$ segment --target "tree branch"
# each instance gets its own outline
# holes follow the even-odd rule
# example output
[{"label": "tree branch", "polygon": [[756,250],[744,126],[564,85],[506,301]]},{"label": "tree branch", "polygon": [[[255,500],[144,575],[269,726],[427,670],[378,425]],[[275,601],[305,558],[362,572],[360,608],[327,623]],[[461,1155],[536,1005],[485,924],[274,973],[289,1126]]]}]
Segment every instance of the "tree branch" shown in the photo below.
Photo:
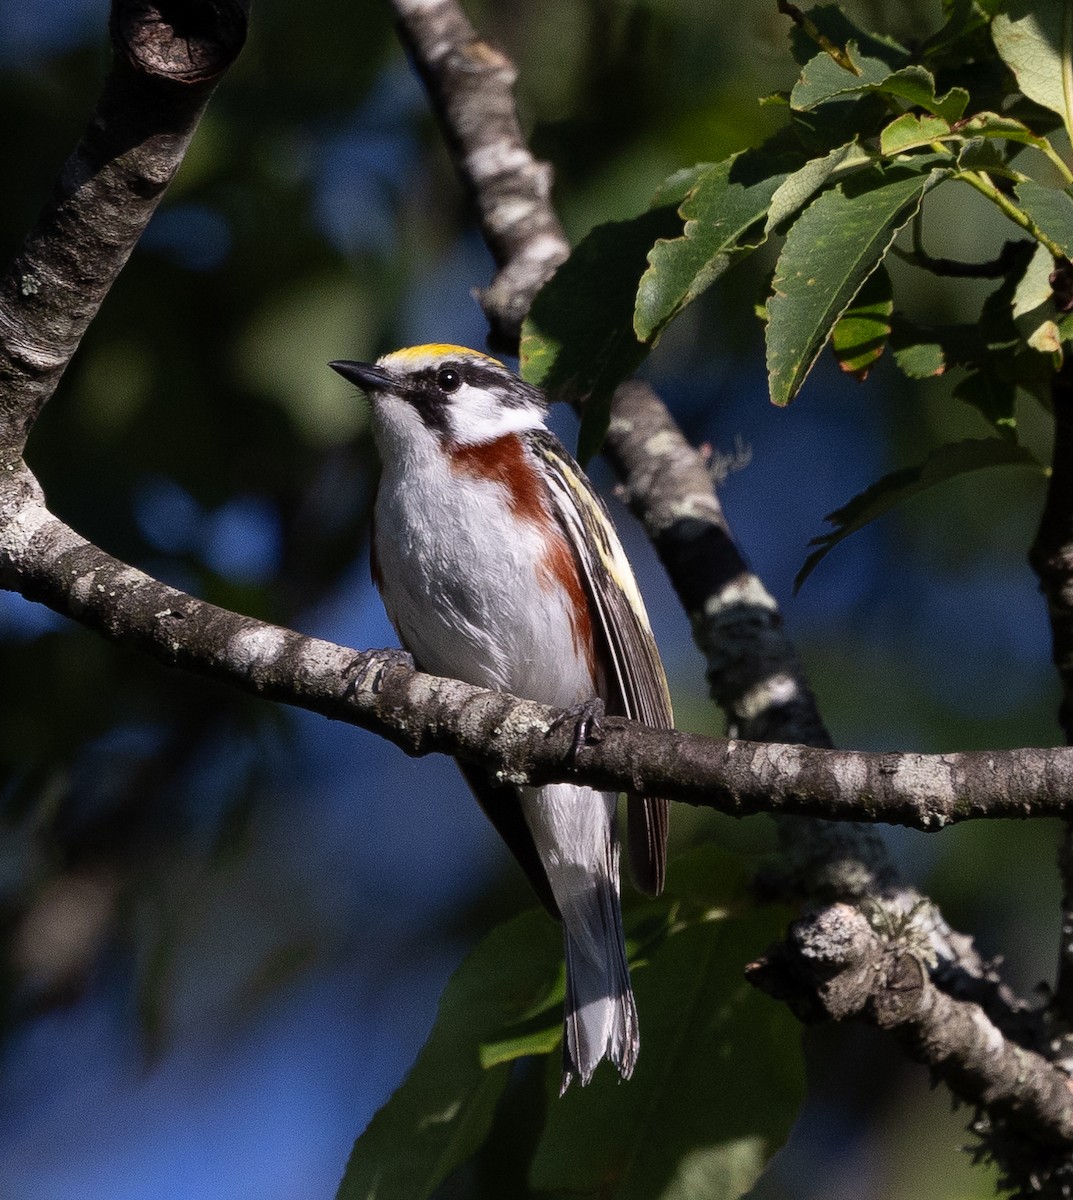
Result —
[{"label": "tree branch", "polygon": [[89,324],[137,242],[180,162],[216,83],[239,52],[245,40],[248,0],[114,0],[110,26],[114,54],[112,68],[86,133],[64,167],[55,192],[0,284],[0,445],[21,453],[28,432],[54,389]]},{"label": "tree branch", "polygon": [[248,691],[370,729],[415,755],[440,752],[484,765],[499,780],[522,784],[569,780],[604,789],[652,793],[740,816],[767,811],[854,821],[895,823],[930,832],[975,817],[1018,817],[1065,814],[1073,784],[1073,750],[1067,748],[940,755],[866,753],[703,737],[607,717],[600,738],[572,755],[573,728],[547,706],[412,671],[397,652],[359,652],[233,613],[187,595],[106,554],[46,511],[38,488],[25,465],[10,469],[0,465],[0,583],[81,622],[112,640]]},{"label": "tree branch", "polygon": [[500,271],[489,287],[477,293],[496,344],[507,350],[516,349],[522,322],[536,294],[569,252],[569,246],[550,201],[552,169],[532,156],[520,129],[513,94],[516,70],[508,58],[481,38],[454,0],[393,0],[401,37],[426,88],[448,144],[455,167],[476,208],[482,233]]},{"label": "tree branch", "polygon": [[1073,1081],[1039,1054],[1008,1041],[976,1005],[953,999],[931,982],[911,918],[903,927],[878,932],[860,911],[840,903],[793,924],[788,937],[747,969],[751,980],[774,997],[786,1001],[804,1022],[857,1019],[894,1032],[911,1057],[930,1066],[958,1098],[988,1110],[993,1122],[1008,1121],[1018,1132],[1068,1155],[1073,1144]]}]

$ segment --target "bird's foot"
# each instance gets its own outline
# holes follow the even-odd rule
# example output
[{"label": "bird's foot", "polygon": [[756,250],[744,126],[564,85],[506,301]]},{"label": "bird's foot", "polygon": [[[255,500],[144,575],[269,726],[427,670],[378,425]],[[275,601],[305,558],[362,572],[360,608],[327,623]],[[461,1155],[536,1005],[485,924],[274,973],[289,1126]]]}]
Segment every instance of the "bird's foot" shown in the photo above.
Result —
[{"label": "bird's foot", "polygon": [[395,648],[387,648],[369,651],[358,655],[352,663],[352,677],[347,690],[349,696],[362,687],[369,686],[374,695],[379,694],[385,675],[397,666],[413,670],[415,665],[412,656],[405,651]]},{"label": "bird's foot", "polygon": [[606,714],[603,700],[595,697],[564,710],[552,721],[549,733],[565,724],[574,724],[574,733],[568,759],[569,764],[575,763],[580,751],[586,743],[594,743],[600,741],[603,735],[601,723]]}]

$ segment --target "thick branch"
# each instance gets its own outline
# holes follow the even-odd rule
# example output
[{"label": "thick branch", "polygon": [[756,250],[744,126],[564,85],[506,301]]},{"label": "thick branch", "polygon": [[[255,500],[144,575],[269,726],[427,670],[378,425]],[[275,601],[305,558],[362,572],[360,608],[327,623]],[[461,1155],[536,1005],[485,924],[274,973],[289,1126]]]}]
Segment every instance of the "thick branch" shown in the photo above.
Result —
[{"label": "thick branch", "polygon": [[786,1001],[804,1021],[858,1019],[894,1032],[912,1058],[927,1064],[962,1100],[987,1109],[994,1121],[1003,1119],[1036,1142],[1043,1142],[1068,1154],[1073,1143],[1073,1080],[1041,1056],[1007,1040],[976,1005],[956,1000],[934,985],[921,959],[922,945],[912,943],[919,933],[909,920],[903,928],[879,933],[859,910],[841,903],[796,922],[786,939],[748,969],[751,980],[774,997]]},{"label": "thick branch", "polygon": [[41,408],[51,395],[85,331],[143,231],[180,162],[213,87],[241,49],[246,34],[247,0],[115,0],[112,13],[113,67],[87,132],[66,164],[54,194],[0,284],[0,444],[20,451]]},{"label": "thick branch", "polygon": [[479,36],[454,0],[394,0],[400,34],[427,89],[457,170],[476,207],[482,233],[500,271],[489,287],[478,294],[491,328],[493,341],[509,350],[517,346],[521,324],[536,293],[569,253],[569,246],[550,201],[553,174],[549,165],[536,160],[529,150],[519,127],[513,93],[516,71],[509,59]]},{"label": "thick branch", "polygon": [[785,635],[777,604],[745,562],[729,530],[704,458],[686,439],[665,406],[647,384],[633,380],[620,386],[615,395],[605,452],[621,476],[626,501],[644,525],[692,622],[695,640],[706,658],[712,697],[726,712],[731,735],[759,741],[796,742],[816,746],[831,746],[799,659]]},{"label": "thick branch", "polygon": [[1023,817],[1066,813],[1073,788],[1073,750],[1027,750],[943,755],[877,754],[708,738],[607,718],[601,739],[571,756],[572,729],[554,723],[555,711],[538,704],[417,673],[379,654],[365,655],[224,610],[184,594],[107,555],[47,512],[28,469],[0,465],[0,583],[75,619],[111,639],[263,696],[304,707],[382,734],[411,754],[441,752],[484,764],[497,779],[533,783],[568,779],[602,788],[659,794],[739,816],[767,812],[900,824],[927,831],[973,817]]}]

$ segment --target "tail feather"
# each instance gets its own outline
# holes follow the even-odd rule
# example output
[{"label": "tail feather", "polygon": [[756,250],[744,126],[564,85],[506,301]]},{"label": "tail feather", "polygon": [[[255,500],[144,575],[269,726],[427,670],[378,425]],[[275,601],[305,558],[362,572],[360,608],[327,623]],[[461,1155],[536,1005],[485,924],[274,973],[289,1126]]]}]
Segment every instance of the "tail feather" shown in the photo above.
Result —
[{"label": "tail feather", "polygon": [[629,976],[619,898],[619,847],[615,829],[616,796],[570,785],[551,785],[538,789],[522,789],[523,808],[563,920],[567,983],[564,1026],[562,1092],[576,1076],[583,1085],[589,1082],[598,1063],[605,1057],[614,1064],[623,1078],[629,1078],[635,1066],[639,1045],[638,1018]]},{"label": "tail feather", "polygon": [[605,936],[601,944],[594,948],[589,937],[579,938],[572,934],[568,917],[564,916],[564,937],[567,979],[564,1029],[562,1094],[576,1076],[583,1086],[589,1082],[598,1063],[605,1057],[616,1066],[622,1078],[628,1079],[633,1072],[639,1048],[638,1018],[629,976],[617,891],[608,880],[593,898],[594,907],[600,910]]}]

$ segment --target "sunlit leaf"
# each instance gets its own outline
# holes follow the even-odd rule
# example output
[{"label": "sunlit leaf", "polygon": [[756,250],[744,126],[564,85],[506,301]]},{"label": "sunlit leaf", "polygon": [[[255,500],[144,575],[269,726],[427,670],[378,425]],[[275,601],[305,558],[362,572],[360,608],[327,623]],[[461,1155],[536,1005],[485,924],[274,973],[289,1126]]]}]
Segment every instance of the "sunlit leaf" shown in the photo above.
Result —
[{"label": "sunlit leaf", "polygon": [[934,75],[924,67],[913,65],[891,71],[887,63],[861,54],[853,42],[846,49],[848,58],[857,69],[857,74],[842,67],[829,55],[821,54],[807,64],[791,94],[791,107],[805,111],[827,102],[865,93],[880,93],[902,100],[915,107],[920,107],[949,123],[959,120],[969,100],[968,91],[959,87],[952,88],[942,97],[937,96]]},{"label": "sunlit leaf", "polygon": [[1014,325],[1028,346],[1040,353],[1055,354],[1061,350],[1057,311],[1050,279],[1055,267],[1053,258],[1044,246],[1039,244],[1015,291],[1011,311]]},{"label": "sunlit leaf", "polygon": [[771,401],[785,405],[795,396],[838,320],[865,281],[879,265],[898,232],[917,211],[924,193],[946,176],[942,170],[921,171],[873,168],[821,194],[791,227],[775,270],[772,296],[768,299],[767,356]]},{"label": "sunlit leaf", "polygon": [[795,591],[800,588],[819,562],[841,541],[907,499],[958,475],[988,467],[1005,466],[1021,466],[1043,471],[1033,453],[1009,438],[982,438],[944,444],[935,450],[920,464],[891,472],[824,519],[835,527],[831,532],[813,539],[810,544],[818,547],[808,555],[794,582]]},{"label": "sunlit leaf", "polygon": [[767,233],[758,225],[767,212],[771,198],[788,173],[779,161],[761,152],[744,152],[714,166],[694,184],[678,210],[685,222],[681,236],[656,241],[648,256],[649,266],[639,282],[633,323],[637,335],[643,341],[655,343],[670,321],[719,277],[735,259],[763,242]]},{"label": "sunlit leaf", "polygon": [[821,104],[867,90],[889,78],[891,74],[890,66],[882,60],[861,54],[856,44],[852,41],[846,48],[846,55],[857,71],[847,70],[826,52],[817,53],[805,66],[791,92],[790,103],[794,109],[807,111]]},{"label": "sunlit leaf", "polygon": [[1032,146],[1046,152],[1051,148],[1047,138],[1037,135],[1022,122],[1014,118],[991,112],[983,112],[975,114],[958,127],[958,133],[966,138],[978,136],[1016,142]]},{"label": "sunlit leaf", "polygon": [[1067,74],[1073,55],[1073,7],[1068,0],[1010,0],[995,17],[991,27],[996,48],[1017,79],[1018,87],[1030,99],[1060,115],[1067,131],[1073,131],[1073,99],[1067,85]]},{"label": "sunlit leaf", "polygon": [[880,149],[884,155],[891,156],[919,146],[926,145],[950,132],[950,124],[943,118],[931,115],[918,116],[912,113],[905,113],[883,129],[880,139]]},{"label": "sunlit leaf", "polygon": [[833,176],[847,174],[851,171],[867,166],[874,158],[861,148],[855,140],[836,148],[825,155],[811,159],[784,179],[771,198],[765,228],[768,233],[802,208]]}]

